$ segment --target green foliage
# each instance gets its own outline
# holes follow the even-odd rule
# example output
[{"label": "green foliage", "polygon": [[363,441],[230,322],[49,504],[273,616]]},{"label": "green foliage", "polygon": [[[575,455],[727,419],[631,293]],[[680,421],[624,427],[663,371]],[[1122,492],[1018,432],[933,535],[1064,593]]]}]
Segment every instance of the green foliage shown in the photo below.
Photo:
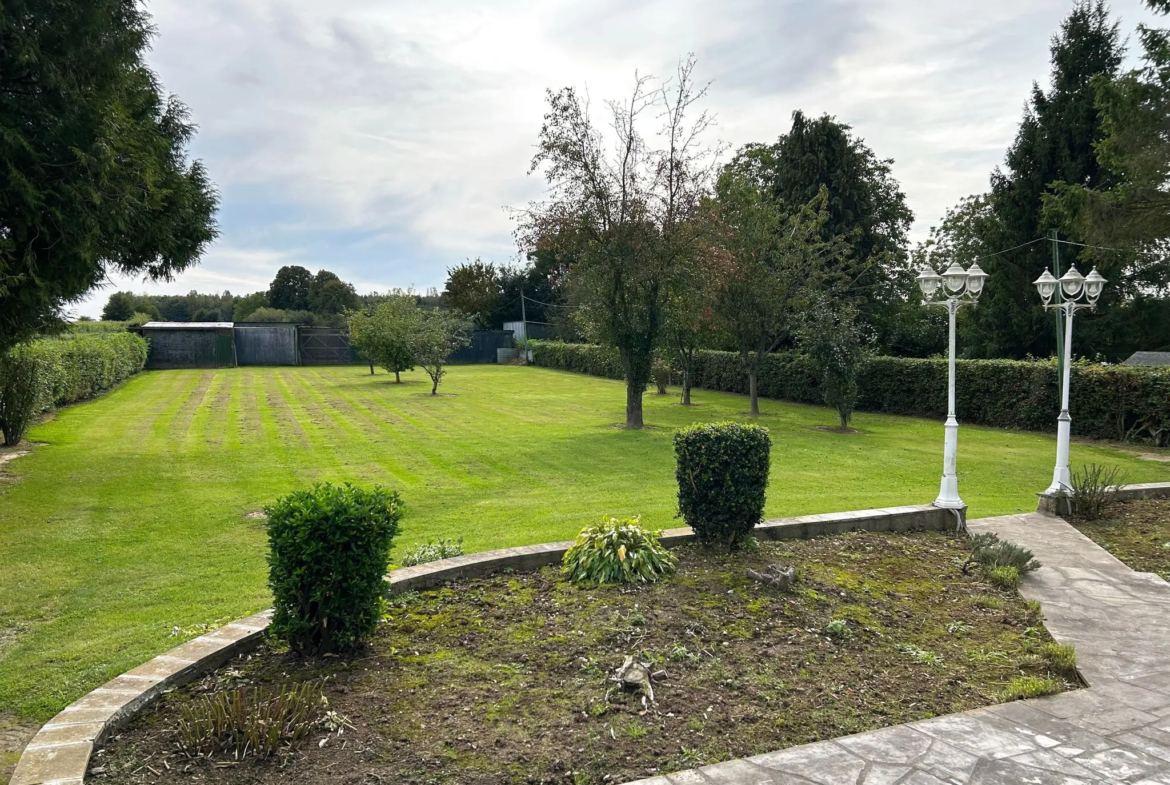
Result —
[{"label": "green foliage", "polygon": [[315,682],[303,682],[298,684],[270,690],[242,686],[196,698],[180,708],[180,718],[177,724],[177,746],[190,758],[203,757],[212,758],[222,753],[234,761],[247,757],[266,758],[306,737],[318,719],[325,703],[319,684]]},{"label": "green foliage", "polygon": [[308,311],[320,317],[334,316],[359,307],[360,301],[352,284],[342,281],[336,274],[326,270],[319,270],[312,280],[309,290],[308,305],[303,308],[289,308],[290,311]]},{"label": "green foliage", "polygon": [[[1149,441],[1160,447],[1170,443],[1170,369],[1076,363],[1071,370],[1073,433],[1080,436],[1128,441]],[[1059,403],[1056,363],[1049,361],[961,360],[957,362],[957,416],[964,422],[1001,428],[1053,432]],[[859,371],[857,410],[942,419],[946,414],[947,368],[946,360],[886,357],[871,357]],[[761,362],[758,381],[760,394],[769,398],[816,404],[824,403],[821,376],[811,358],[797,352],[775,352]],[[616,351],[593,345],[530,341],[536,365],[612,378],[621,378]],[[695,387],[744,394],[749,390],[739,356],[729,352],[701,351],[696,354],[693,373]]]},{"label": "green foliage", "polygon": [[369,491],[346,484],[340,487],[325,482],[305,491],[293,492],[265,508],[269,543],[269,585],[276,601],[270,633],[286,641],[297,651],[314,655],[354,649],[375,630],[392,541],[396,535],[403,506],[398,494],[376,486]]},{"label": "green foliage", "polygon": [[457,314],[441,309],[419,311],[417,317],[410,323],[407,338],[407,347],[412,358],[428,375],[432,381],[432,395],[437,395],[437,388],[446,371],[445,366],[450,355],[456,351],[470,344],[471,324]]},{"label": "green foliage", "polygon": [[491,329],[498,326],[493,323],[493,314],[501,295],[501,275],[493,263],[483,263],[478,257],[474,262],[470,262],[448,269],[448,276],[443,295],[444,304],[458,311],[473,321],[479,329]]},{"label": "green foliage", "polygon": [[1069,680],[1076,680],[1078,676],[1076,664],[1076,654],[1074,646],[1051,642],[1039,646],[1038,655],[1051,672]]},{"label": "green foliage", "polygon": [[273,308],[284,310],[310,310],[310,295],[314,280],[311,272],[305,268],[297,265],[281,266],[271,283],[267,293],[268,304]]},{"label": "green foliage", "polygon": [[831,637],[840,640],[845,640],[851,638],[853,634],[846,620],[838,619],[834,619],[827,624],[825,628],[825,633]]},{"label": "green foliage", "polygon": [[0,358],[0,428],[5,432],[5,444],[16,444],[35,416],[54,407],[88,399],[141,371],[147,359],[147,342],[139,336],[124,332],[92,332],[42,339],[18,346]]},{"label": "green foliage", "polygon": [[1072,471],[1070,477],[1074,493],[1071,500],[1073,515],[1080,520],[1089,521],[1100,519],[1116,500],[1118,489],[1124,482],[1117,467],[1107,467],[1096,464],[1088,464]]},{"label": "green foliage", "polygon": [[1063,685],[1060,679],[1054,678],[1045,678],[1030,676],[1024,676],[1013,679],[1005,689],[999,694],[1001,702],[1041,697],[1060,693],[1063,689]]},{"label": "green foliage", "polygon": [[971,536],[972,560],[987,574],[998,567],[1012,567],[1021,574],[1038,569],[1043,565],[1034,558],[1033,552],[1009,541],[999,539],[996,533],[984,533]]},{"label": "green foliage", "polygon": [[463,538],[454,539],[442,538],[436,541],[431,540],[406,551],[397,564],[402,567],[408,567],[463,555]]},{"label": "green foliage", "polygon": [[231,317],[232,321],[237,322],[243,322],[248,321],[254,312],[262,308],[267,308],[271,305],[267,294],[263,292],[256,292],[245,296],[236,301],[234,305]]},{"label": "green foliage", "polygon": [[39,404],[42,397],[40,359],[28,345],[17,345],[0,356],[0,430],[3,434],[5,446],[14,446],[18,444],[39,410]]},{"label": "green foliage", "polygon": [[609,516],[597,524],[584,528],[563,557],[563,572],[569,579],[580,585],[654,582],[674,572],[677,560],[659,541],[659,533],[643,529],[637,517],[620,520]]},{"label": "green foliage", "polygon": [[728,423],[695,425],[677,430],[673,439],[677,461],[676,478],[678,485],[679,514],[693,530],[697,539],[704,544],[725,543],[731,550],[739,547],[755,526],[762,520],[770,465],[769,460],[771,441],[768,431],[762,426]]},{"label": "green foliage", "polygon": [[284,322],[288,321],[288,312],[282,309],[262,306],[254,309],[241,321],[248,323],[273,322]]},{"label": "green foliage", "polygon": [[868,330],[859,322],[857,310],[852,306],[841,304],[834,308],[826,301],[821,301],[812,311],[800,334],[800,342],[819,371],[824,401],[838,412],[841,430],[847,429],[859,395],[859,376],[868,357],[870,342]]},{"label": "green foliage", "polygon": [[943,659],[940,655],[911,644],[896,644],[895,649],[909,657],[917,663],[933,667],[943,665]]},{"label": "green foliage", "polygon": [[985,571],[985,575],[989,582],[998,588],[1006,591],[1017,589],[1021,581],[1021,576],[1020,572],[1016,567],[1010,566],[996,566]]},{"label": "green foliage", "polygon": [[410,348],[411,334],[422,316],[413,294],[406,293],[389,296],[371,311],[359,311],[348,314],[347,321],[351,342],[371,364],[377,364],[395,375],[396,381],[400,381],[400,372],[414,369],[414,361]]},{"label": "green foliage", "polygon": [[48,3],[35,0],[11,0],[0,15],[0,84],[0,159],[5,163],[0,179],[0,208],[4,229],[0,234],[0,352],[57,321],[63,306],[78,299],[112,272],[164,279],[195,265],[217,233],[214,218],[218,197],[201,163],[187,159],[187,146],[195,132],[186,108],[173,96],[168,97],[144,59],[154,33],[149,16],[134,0],[89,0],[83,3]]}]

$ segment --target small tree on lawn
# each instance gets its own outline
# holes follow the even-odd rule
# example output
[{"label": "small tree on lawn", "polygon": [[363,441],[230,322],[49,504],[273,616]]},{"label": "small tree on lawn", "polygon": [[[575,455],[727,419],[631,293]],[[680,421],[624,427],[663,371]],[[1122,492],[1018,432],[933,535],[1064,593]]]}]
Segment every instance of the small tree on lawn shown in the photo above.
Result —
[{"label": "small tree on lawn", "polygon": [[681,371],[681,405],[691,406],[691,395],[695,359],[698,351],[713,346],[717,335],[715,307],[718,292],[715,254],[701,242],[697,242],[695,256],[675,268],[668,289],[664,310],[663,344]]},{"label": "small tree on lawn", "polygon": [[820,373],[822,390],[826,404],[836,409],[839,415],[841,431],[846,430],[859,394],[859,374],[870,354],[871,335],[859,321],[857,308],[850,304],[840,303],[835,307],[825,298],[821,298],[811,310],[800,332],[800,343],[816,364]]},{"label": "small tree on lawn", "polygon": [[717,199],[711,213],[713,242],[722,256],[722,279],[715,308],[720,322],[735,346],[748,377],[751,416],[758,416],[758,372],[763,359],[790,335],[815,294],[831,282],[829,270],[840,265],[831,264],[850,252],[847,242],[841,236],[824,242],[819,235],[827,216],[828,191],[824,188],[807,204],[787,215],[749,179],[730,167],[720,177]]},{"label": "small tree on lawn", "polygon": [[413,369],[415,364],[411,351],[411,336],[415,325],[422,317],[422,310],[417,306],[415,297],[411,294],[396,294],[388,297],[371,312],[352,312],[347,318],[351,342],[358,348],[370,363],[370,371],[373,376],[375,363],[395,375],[395,383],[401,383],[400,372]]},{"label": "small tree on lawn", "polygon": [[[652,373],[655,348],[661,337],[664,301],[672,270],[685,259],[690,243],[686,229],[706,191],[717,149],[702,145],[701,136],[713,121],[705,112],[691,120],[693,106],[706,92],[692,81],[694,59],[681,62],[676,79],[652,88],[649,78],[636,76],[629,100],[607,103],[615,139],[608,139],[592,118],[589,105],[572,88],[547,93],[548,107],[531,170],[542,168],[549,184],[550,200],[532,205],[522,216],[517,231],[519,243],[528,250],[550,248],[575,261],[567,273],[577,321],[590,338],[619,350],[626,383],[626,428],[643,427],[642,396]],[[646,114],[656,114],[663,122],[655,136],[662,142],[655,147],[643,132]]]},{"label": "small tree on lawn", "polygon": [[409,342],[409,348],[415,362],[424,369],[432,381],[432,395],[437,395],[437,388],[445,372],[445,365],[449,356],[454,352],[470,344],[471,325],[468,321],[449,311],[438,309],[433,310],[420,310],[419,318],[412,324]]}]

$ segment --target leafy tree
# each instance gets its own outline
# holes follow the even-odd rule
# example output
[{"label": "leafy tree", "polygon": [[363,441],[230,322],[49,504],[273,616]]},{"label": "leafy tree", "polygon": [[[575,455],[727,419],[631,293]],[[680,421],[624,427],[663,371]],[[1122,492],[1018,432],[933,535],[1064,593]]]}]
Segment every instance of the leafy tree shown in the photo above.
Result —
[{"label": "leafy tree", "polygon": [[270,302],[265,292],[257,292],[245,296],[236,301],[232,314],[232,320],[236,322],[243,322],[247,321],[257,309],[270,307]]},{"label": "leafy tree", "polygon": [[267,295],[271,307],[284,310],[309,310],[311,291],[314,280],[312,273],[304,267],[294,265],[281,267],[270,285]]},{"label": "leafy tree", "polygon": [[841,431],[847,430],[859,393],[859,374],[870,352],[871,338],[869,332],[860,321],[858,310],[846,302],[833,302],[827,298],[820,298],[810,312],[800,332],[800,343],[818,367],[825,403],[838,411]]},{"label": "leafy tree", "polygon": [[422,317],[413,294],[402,294],[389,297],[370,312],[360,311],[350,313],[347,318],[351,343],[359,348],[363,355],[370,363],[370,371],[373,376],[375,363],[395,374],[395,383],[401,383],[400,372],[414,369],[414,361],[410,350],[412,333],[416,324]]},{"label": "leafy tree", "polygon": [[271,322],[288,322],[287,313],[285,310],[268,307],[259,307],[254,310],[242,321],[250,323]]},{"label": "leafy tree", "polygon": [[437,395],[437,388],[446,371],[445,366],[450,354],[470,344],[471,322],[445,309],[419,310],[418,318],[414,319],[410,325],[408,345],[410,354],[416,363],[423,368],[432,381],[432,395]]},{"label": "leafy tree", "polygon": [[192,322],[217,322],[221,320],[221,315],[218,309],[202,308],[193,313]]},{"label": "leafy tree", "polygon": [[714,243],[720,255],[721,279],[714,312],[738,354],[749,380],[750,415],[759,416],[758,371],[763,359],[789,337],[816,294],[836,278],[828,271],[836,269],[850,250],[844,238],[820,239],[827,216],[828,189],[822,189],[815,198],[791,215],[782,214],[779,205],[734,167],[728,167],[720,178],[712,218]]},{"label": "leafy tree", "polygon": [[715,311],[718,301],[720,273],[718,253],[707,242],[697,242],[687,262],[676,266],[671,277],[664,306],[663,342],[669,359],[673,359],[681,370],[681,404],[690,406],[694,364],[697,353],[701,349],[714,347],[717,340],[718,321]]},{"label": "leafy tree", "polygon": [[109,298],[102,312],[102,321],[128,321],[136,310],[137,299],[133,294],[124,292],[114,292]]},{"label": "leafy tree", "polygon": [[[547,93],[548,107],[531,170],[543,169],[551,193],[549,201],[531,205],[520,221],[518,238],[527,251],[551,248],[574,259],[568,275],[578,323],[591,338],[619,350],[627,388],[626,428],[643,427],[642,396],[652,373],[655,345],[660,337],[666,291],[672,269],[684,258],[689,239],[687,228],[707,188],[711,164],[717,151],[703,146],[700,139],[712,120],[704,113],[691,122],[689,114],[706,92],[693,83],[694,58],[681,63],[676,79],[653,89],[648,78],[638,77],[627,101],[608,103],[617,143],[613,153],[587,107],[572,88]],[[661,117],[660,146],[652,146],[642,129],[647,112]]]},{"label": "leafy tree", "polygon": [[483,263],[478,257],[474,262],[470,262],[448,269],[448,277],[442,297],[445,305],[458,311],[474,321],[475,325],[481,329],[491,329],[493,325],[492,317],[501,296],[500,271],[491,263]]},{"label": "leafy tree", "polygon": [[325,316],[340,314],[359,307],[360,301],[352,284],[344,282],[335,274],[326,270],[319,270],[310,286],[309,299],[309,307],[305,309],[299,308],[290,310],[309,310],[318,315]]},{"label": "leafy tree", "polygon": [[105,280],[110,271],[165,280],[197,263],[202,252],[217,234],[214,218],[218,197],[200,161],[188,161],[186,150],[194,132],[185,107],[175,97],[165,98],[158,80],[143,59],[153,33],[149,17],[135,0],[88,0],[82,3],[9,0],[0,13],[0,180],[0,351],[60,320],[63,307]]},{"label": "leafy tree", "polygon": [[826,241],[845,236],[852,252],[836,261],[851,296],[863,297],[868,320],[879,308],[903,301],[912,284],[905,249],[914,214],[906,204],[906,197],[892,173],[892,159],[879,159],[863,140],[853,135],[851,127],[828,114],[813,119],[798,110],[793,113],[791,130],[771,145],[750,144],[740,149],[731,165],[789,212],[817,197],[822,188],[827,190],[826,218],[821,228],[821,239]]},{"label": "leafy tree", "polygon": [[[1096,77],[1113,79],[1123,58],[1118,29],[1103,1],[1078,2],[1063,23],[1051,46],[1051,87],[1047,92],[1035,84],[1016,138],[1006,155],[1005,168],[991,174],[991,196],[986,203],[991,215],[981,216],[982,231],[989,232],[979,241],[983,247],[1000,254],[980,259],[980,265],[990,275],[978,308],[968,314],[964,343],[972,357],[1023,357],[1029,354],[1048,356],[1055,351],[1054,317],[1042,308],[1031,282],[1053,262],[1050,244],[1033,241],[1046,236],[1050,227],[1042,217],[1043,198],[1055,181],[1097,189],[1109,187],[1113,176],[1100,165],[1093,149],[1105,132],[1093,87]],[[1061,252],[1064,267],[1080,261],[1080,252],[1068,245]],[[1087,335],[1081,331],[1081,346]]]}]

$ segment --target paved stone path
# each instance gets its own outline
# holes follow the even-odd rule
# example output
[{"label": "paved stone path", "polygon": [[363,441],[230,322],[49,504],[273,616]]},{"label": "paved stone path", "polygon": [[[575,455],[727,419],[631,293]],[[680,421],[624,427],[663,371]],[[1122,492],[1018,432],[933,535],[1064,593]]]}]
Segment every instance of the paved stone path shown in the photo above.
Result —
[{"label": "paved stone path", "polygon": [[1117,783],[1170,785],[1170,585],[1156,575],[1134,572],[1062,520],[1032,513],[971,521],[972,532],[990,531],[1033,550],[1044,566],[1025,577],[1020,593],[1042,603],[1047,628],[1058,641],[1076,646],[1078,665],[1091,688],[1040,699],[1004,704],[639,781],[636,785],[935,785],[946,783],[969,785],[1071,785]]}]

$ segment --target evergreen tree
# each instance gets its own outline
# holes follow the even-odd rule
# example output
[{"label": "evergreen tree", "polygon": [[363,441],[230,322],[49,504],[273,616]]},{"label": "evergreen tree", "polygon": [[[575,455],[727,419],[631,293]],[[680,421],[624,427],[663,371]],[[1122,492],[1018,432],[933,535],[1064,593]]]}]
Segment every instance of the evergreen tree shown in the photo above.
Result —
[{"label": "evergreen tree", "polygon": [[[1031,283],[1052,263],[1051,243],[1033,241],[1047,236],[1051,226],[1043,217],[1043,199],[1056,181],[1095,188],[1108,187],[1110,174],[1099,165],[1093,146],[1103,138],[1102,118],[1095,99],[1093,84],[1096,77],[1115,78],[1123,55],[1117,24],[1111,20],[1104,1],[1079,2],[1062,24],[1051,45],[1051,85],[1047,92],[1035,83],[1015,140],[1007,153],[1004,167],[992,173],[990,203],[997,226],[993,227],[999,251],[1028,243],[1032,244],[979,261],[990,277],[979,305],[965,320],[963,344],[971,356],[996,357],[1050,356],[1056,350],[1054,317],[1043,309]],[[1062,271],[1079,260],[1076,247],[1062,247]]]}]

